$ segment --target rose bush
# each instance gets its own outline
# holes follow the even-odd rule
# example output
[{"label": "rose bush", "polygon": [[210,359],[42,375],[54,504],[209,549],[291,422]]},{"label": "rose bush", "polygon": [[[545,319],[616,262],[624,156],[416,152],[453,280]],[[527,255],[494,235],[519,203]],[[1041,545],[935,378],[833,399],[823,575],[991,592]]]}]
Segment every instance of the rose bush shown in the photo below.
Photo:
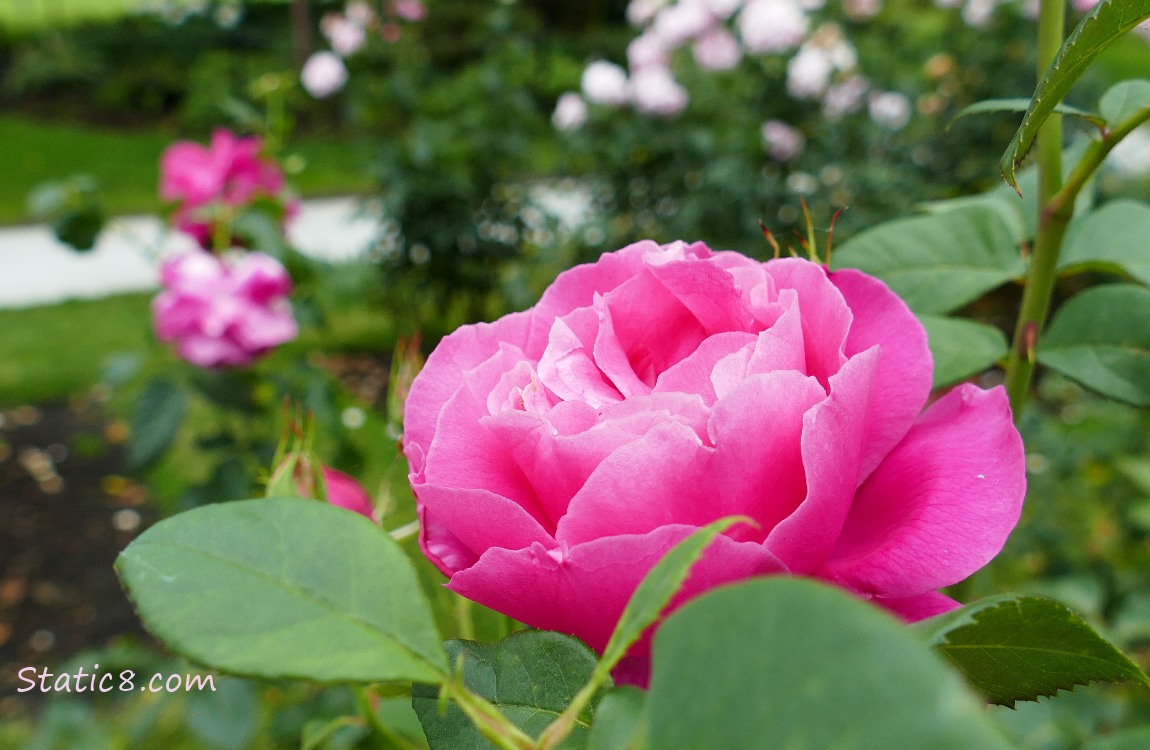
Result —
[{"label": "rose bush", "polygon": [[[261,156],[262,143],[257,137],[238,137],[223,128],[214,131],[208,148],[191,141],[176,142],[161,155],[160,197],[176,204],[172,217],[172,225],[196,238],[203,247],[210,247],[219,209],[225,207],[233,209],[247,204],[258,198],[279,198],[285,189],[284,174],[275,161]],[[296,210],[295,203],[288,202],[282,207],[287,217]]]},{"label": "rose bush", "polygon": [[[957,387],[927,407],[933,367],[924,329],[901,300],[880,281],[851,269],[831,273],[818,264],[795,258],[763,262],[693,244],[643,241],[559,275],[534,308],[485,324],[465,326],[441,341],[412,385],[406,405],[404,442],[421,521],[421,549],[447,577],[449,589],[532,626],[574,634],[600,652],[636,585],[669,548],[703,524],[738,513],[758,524],[737,526],[711,544],[672,606],[720,584],[756,575],[791,574],[828,580],[911,621],[950,610],[958,604],[936,590],[968,577],[997,554],[1019,516],[1025,489],[1024,449],[1002,388]],[[638,643],[616,673],[623,681],[645,681],[648,640]]]},{"label": "rose bush", "polygon": [[283,266],[272,257],[259,253],[250,253],[230,258],[221,258],[204,251],[193,251],[167,259],[160,270],[162,290],[154,299],[152,305],[155,332],[160,341],[175,342],[180,357],[197,366],[211,368],[247,365],[276,346],[294,338],[298,331],[287,297],[292,288],[291,280]]}]

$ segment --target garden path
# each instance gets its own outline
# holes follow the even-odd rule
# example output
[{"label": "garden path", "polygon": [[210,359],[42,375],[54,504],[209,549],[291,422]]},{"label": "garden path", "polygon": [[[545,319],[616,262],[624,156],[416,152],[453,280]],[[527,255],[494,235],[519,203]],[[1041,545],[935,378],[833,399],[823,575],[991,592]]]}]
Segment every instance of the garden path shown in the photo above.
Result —
[{"label": "garden path", "polygon": [[[0,227],[0,309],[48,304],[74,298],[94,298],[120,293],[152,290],[158,286],[157,270],[160,259],[171,253],[194,246],[190,238],[167,230],[159,218],[152,216],[133,216],[111,219],[92,251],[79,253],[58,242],[46,225]],[[289,227],[289,238],[293,245],[309,256],[336,262],[350,260],[364,253],[370,246],[378,231],[377,221],[359,213],[359,201],[353,197],[305,201],[299,214]]]}]

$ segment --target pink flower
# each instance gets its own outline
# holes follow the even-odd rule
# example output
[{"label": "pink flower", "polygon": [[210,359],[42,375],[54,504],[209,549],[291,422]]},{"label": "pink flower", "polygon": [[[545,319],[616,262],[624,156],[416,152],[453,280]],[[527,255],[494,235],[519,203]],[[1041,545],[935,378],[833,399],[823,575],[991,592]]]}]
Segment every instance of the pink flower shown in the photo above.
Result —
[{"label": "pink flower", "polygon": [[631,93],[636,109],[642,112],[667,117],[671,117],[680,114],[688,103],[688,92],[673,77],[669,69],[650,65],[635,72],[631,81]]},{"label": "pink flower", "polygon": [[260,156],[261,142],[257,137],[237,137],[227,129],[218,129],[213,132],[210,146],[206,147],[194,142],[180,141],[169,147],[161,157],[160,198],[178,203],[172,219],[176,228],[195,236],[203,245],[207,245],[215,224],[211,209],[219,206],[236,207],[243,206],[258,197],[274,197],[283,192],[285,185],[282,171],[274,161]]},{"label": "pink flower", "polygon": [[[752,576],[788,574],[828,580],[911,621],[958,606],[936,590],[964,579],[995,556],[1018,519],[1025,489],[1024,454],[1003,389],[961,385],[927,407],[933,367],[924,329],[903,302],[880,281],[852,269],[828,273],[823,266],[793,257],[761,263],[732,252],[713,253],[705,245],[643,241],[561,274],[534,307],[487,324],[465,326],[441,341],[412,385],[406,404],[404,446],[421,521],[421,549],[447,577],[449,589],[529,625],[573,634],[601,652],[635,586],[669,548],[705,523],[737,513],[756,519],[717,538],[698,562],[672,607],[716,586]],[[623,681],[644,682],[649,644],[645,639],[635,646],[616,674]]]},{"label": "pink flower", "polygon": [[573,92],[566,92],[560,96],[552,115],[552,123],[559,130],[568,132],[580,129],[586,122],[588,115],[588,108],[586,103],[580,95]]},{"label": "pink flower", "polygon": [[374,504],[366,491],[350,476],[337,470],[324,466],[322,471],[327,500],[330,504],[358,513],[370,519],[373,519]]},{"label": "pink flower", "polygon": [[394,0],[389,7],[391,13],[397,17],[407,21],[416,22],[423,20],[426,16],[427,11],[425,6],[421,0]]},{"label": "pink flower", "polygon": [[287,298],[292,286],[286,271],[278,261],[262,253],[249,253],[226,261],[202,250],[174,256],[163,264],[160,272],[163,289],[152,302],[155,330],[159,340],[176,343],[179,355],[188,362],[206,368],[247,365],[276,346],[294,338],[298,331]]},{"label": "pink flower", "polygon": [[780,120],[770,120],[762,124],[761,133],[764,147],[772,159],[781,162],[785,162],[795,158],[802,153],[806,145],[806,141],[803,133]]},{"label": "pink flower", "polygon": [[735,37],[722,27],[718,27],[704,35],[697,40],[693,48],[694,57],[701,68],[714,71],[731,69],[738,64],[742,56],[742,49]]}]

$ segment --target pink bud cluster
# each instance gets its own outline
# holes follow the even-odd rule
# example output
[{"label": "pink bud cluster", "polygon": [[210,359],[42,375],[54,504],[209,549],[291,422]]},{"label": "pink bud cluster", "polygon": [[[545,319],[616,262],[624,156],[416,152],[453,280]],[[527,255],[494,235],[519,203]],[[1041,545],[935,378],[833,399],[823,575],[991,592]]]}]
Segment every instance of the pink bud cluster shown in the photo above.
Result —
[{"label": "pink bud cluster", "polygon": [[301,70],[301,82],[307,92],[315,98],[325,98],[341,90],[347,82],[348,72],[344,59],[357,53],[366,45],[370,32],[393,44],[402,37],[402,22],[418,22],[426,18],[426,7],[421,0],[388,0],[379,13],[367,0],[352,0],[345,7],[343,13],[326,13],[321,22],[321,31],[332,48],[311,54]]}]

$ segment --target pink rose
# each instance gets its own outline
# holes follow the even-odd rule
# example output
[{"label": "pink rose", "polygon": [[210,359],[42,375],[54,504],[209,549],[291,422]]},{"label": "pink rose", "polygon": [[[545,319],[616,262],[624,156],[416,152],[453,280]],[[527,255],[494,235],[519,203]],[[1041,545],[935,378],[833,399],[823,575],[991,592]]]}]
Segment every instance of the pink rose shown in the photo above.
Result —
[{"label": "pink rose", "polygon": [[350,476],[337,470],[324,466],[322,470],[325,490],[328,503],[360,514],[372,520],[374,509],[374,504],[366,491]]},{"label": "pink rose", "polygon": [[153,301],[154,326],[158,339],[176,343],[180,357],[197,366],[208,368],[247,365],[276,346],[294,338],[298,331],[286,298],[292,287],[290,277],[277,260],[259,253],[249,253],[227,261],[204,251],[192,251],[169,259],[162,265],[160,273],[163,289]]},{"label": "pink rose", "polygon": [[260,156],[261,142],[257,137],[237,137],[225,128],[213,131],[210,147],[205,147],[195,142],[181,141],[169,147],[161,157],[160,196],[163,200],[178,203],[172,220],[176,228],[193,235],[206,247],[209,243],[215,226],[211,216],[213,206],[223,205],[231,207],[243,206],[260,196],[277,197],[285,188],[283,173],[275,162]]},{"label": "pink rose", "polygon": [[[485,324],[465,326],[441,341],[414,382],[406,404],[404,443],[421,521],[421,549],[449,579],[448,589],[530,625],[573,634],[600,652],[639,581],[673,545],[704,524],[736,513],[754,518],[759,526],[739,525],[710,545],[672,606],[721,584],[758,575],[789,574],[826,579],[911,621],[958,606],[936,590],[964,579],[996,555],[1019,517],[1025,488],[1023,447],[1003,390],[961,385],[928,406],[933,367],[924,329],[902,301],[881,282],[856,270],[829,271],[813,262],[793,258],[763,262],[693,244],[643,241],[561,274],[534,308]],[[647,670],[648,641],[639,642],[617,672],[617,679],[643,683]]]}]

